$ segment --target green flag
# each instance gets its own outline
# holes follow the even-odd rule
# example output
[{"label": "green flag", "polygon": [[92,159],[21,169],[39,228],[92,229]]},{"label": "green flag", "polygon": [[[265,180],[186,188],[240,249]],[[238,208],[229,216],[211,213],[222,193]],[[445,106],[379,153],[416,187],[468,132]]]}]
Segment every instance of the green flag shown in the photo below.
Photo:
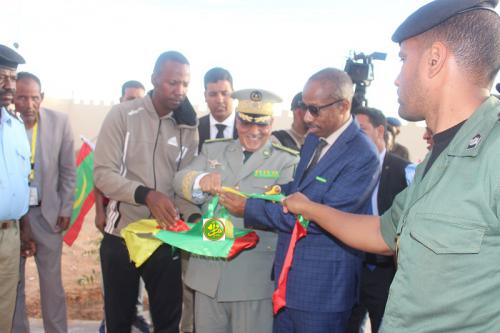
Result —
[{"label": "green flag", "polygon": [[70,225],[64,236],[63,240],[67,245],[71,246],[76,239],[81,229],[83,222],[85,216],[91,208],[95,200],[93,190],[93,179],[92,175],[94,156],[93,150],[90,143],[85,139],[77,157],[76,166],[77,166],[76,175],[75,200],[73,206],[73,210],[70,222]]}]

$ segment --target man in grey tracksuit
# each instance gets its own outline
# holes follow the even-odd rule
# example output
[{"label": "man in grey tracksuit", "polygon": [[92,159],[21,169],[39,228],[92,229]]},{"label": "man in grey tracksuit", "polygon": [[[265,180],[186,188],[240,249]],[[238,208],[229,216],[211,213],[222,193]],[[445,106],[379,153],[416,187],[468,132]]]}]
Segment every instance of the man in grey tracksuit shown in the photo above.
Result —
[{"label": "man in grey tracksuit", "polygon": [[94,172],[95,184],[110,200],[107,210],[107,222],[100,250],[105,298],[105,309],[107,332],[130,332],[135,309],[139,276],[143,278],[148,292],[151,314],[155,332],[177,332],[181,311],[182,297],[181,266],[178,252],[166,244],[161,245],[144,264],[138,268],[131,262],[124,242],[119,232],[129,224],[140,219],[155,218],[164,228],[174,224],[178,213],[188,216],[198,209],[179,198],[174,198],[173,179],[175,173],[190,162],[197,151],[198,137],[196,115],[186,96],[190,78],[189,63],[183,55],[174,51],[164,52],[158,59],[151,78],[154,89],[143,98],[114,106],[106,117],[100,131],[95,151]]}]

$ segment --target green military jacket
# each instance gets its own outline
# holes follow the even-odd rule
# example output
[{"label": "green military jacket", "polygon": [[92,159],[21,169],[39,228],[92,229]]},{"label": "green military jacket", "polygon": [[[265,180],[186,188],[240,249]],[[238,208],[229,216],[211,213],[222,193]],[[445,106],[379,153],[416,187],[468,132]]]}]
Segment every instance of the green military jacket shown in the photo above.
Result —
[{"label": "green military jacket", "polygon": [[418,166],[414,182],[396,198],[391,208],[381,217],[381,230],[385,241],[394,251],[398,247],[395,240],[399,236],[398,269],[391,287],[382,325],[381,332],[436,332],[471,333],[500,332],[500,101],[490,96],[463,125],[447,148],[443,151],[423,178],[422,177],[428,158]]},{"label": "green military jacket", "polygon": [[[241,191],[251,193],[264,193],[267,186],[278,184],[286,184],[292,180],[298,158],[297,153],[287,148],[267,142],[260,150],[253,153],[249,159],[244,163],[243,149],[238,140],[227,139],[206,141],[200,154],[187,167],[176,174],[174,185],[176,193],[187,200],[192,200],[192,190],[194,182],[197,176],[206,172],[219,172],[222,176],[222,185],[230,187],[238,186]],[[276,233],[272,231],[256,230],[259,240],[255,248],[244,251],[230,261],[217,260],[204,257],[194,256],[190,258],[184,282],[193,289],[222,302],[270,299],[275,285],[271,280],[271,274],[277,239]],[[235,228],[244,228],[243,219],[232,216],[232,221]],[[207,205],[211,198],[207,198],[201,211],[206,212]]]}]

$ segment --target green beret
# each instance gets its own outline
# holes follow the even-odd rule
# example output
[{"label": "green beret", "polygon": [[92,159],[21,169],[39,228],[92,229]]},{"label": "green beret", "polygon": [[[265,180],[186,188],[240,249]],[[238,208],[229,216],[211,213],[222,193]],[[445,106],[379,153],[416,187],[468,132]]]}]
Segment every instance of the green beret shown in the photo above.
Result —
[{"label": "green beret", "polygon": [[399,43],[403,42],[405,40],[425,32],[442,23],[448,19],[456,15],[473,10],[490,10],[496,13],[494,9],[498,3],[498,0],[436,0],[427,4],[420,8],[412,14],[397,28],[392,37],[392,41]]}]

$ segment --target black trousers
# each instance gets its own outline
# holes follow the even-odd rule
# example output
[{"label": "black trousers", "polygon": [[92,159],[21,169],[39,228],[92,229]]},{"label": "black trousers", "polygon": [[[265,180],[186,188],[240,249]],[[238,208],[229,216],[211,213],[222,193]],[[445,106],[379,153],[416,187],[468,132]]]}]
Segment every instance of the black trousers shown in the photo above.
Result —
[{"label": "black trousers", "polygon": [[162,244],[143,265],[138,268],[130,261],[128,252],[123,239],[113,235],[105,234],[100,247],[101,265],[103,278],[106,327],[108,333],[123,333],[130,332],[132,323],[135,316],[135,310],[138,293],[139,277],[143,278],[148,295],[151,315],[155,333],[178,333],[182,307],[182,287],[180,254],[167,244]]},{"label": "black trousers", "polygon": [[395,267],[391,262],[382,266],[377,265],[372,271],[364,263],[363,267],[360,288],[360,299],[357,305],[354,305],[348,325],[347,333],[359,333],[360,326],[367,312],[368,312],[371,325],[372,333],[378,332],[383,316],[388,296],[389,288],[395,274]]}]

